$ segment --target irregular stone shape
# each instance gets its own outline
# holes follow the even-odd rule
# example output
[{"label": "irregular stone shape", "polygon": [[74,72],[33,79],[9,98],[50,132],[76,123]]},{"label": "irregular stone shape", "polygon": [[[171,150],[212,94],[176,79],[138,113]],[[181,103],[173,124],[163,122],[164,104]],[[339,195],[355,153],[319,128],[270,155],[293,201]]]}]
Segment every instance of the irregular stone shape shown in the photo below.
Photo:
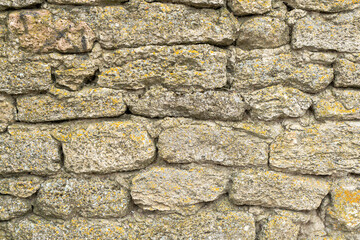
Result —
[{"label": "irregular stone shape", "polygon": [[154,142],[142,125],[126,120],[122,121],[80,123],[76,125],[70,124],[70,129],[64,133],[59,132],[53,134],[55,138],[62,142],[63,150],[65,159],[64,164],[66,169],[72,172],[79,173],[106,173],[120,171],[128,171],[143,168],[150,164],[154,160],[156,150]]},{"label": "irregular stone shape", "polygon": [[171,211],[180,209],[183,207],[200,203],[213,201],[226,192],[226,186],[229,180],[226,173],[209,167],[204,167],[194,166],[189,169],[179,169],[172,167],[153,167],[135,176],[132,181],[131,192],[131,196],[135,203],[145,209],[150,210]]},{"label": "irregular stone shape", "polygon": [[52,83],[51,74],[51,67],[47,64],[42,63],[38,62],[29,62],[9,63],[7,59],[0,58],[0,91],[9,94],[22,94],[37,91],[43,91],[49,89]]},{"label": "irregular stone shape", "polygon": [[126,106],[123,100],[121,91],[103,88],[85,88],[77,92],[71,92],[61,89],[54,89],[51,90],[51,94],[44,94],[32,96],[22,96],[17,98],[17,106],[18,112],[17,117],[20,121],[29,122],[33,122],[54,121],[71,119],[82,118],[114,117],[122,115],[126,110]]},{"label": "irregular stone shape", "polygon": [[266,220],[266,221],[267,222],[262,225],[261,230],[259,234],[259,240],[297,240],[300,228],[300,226],[295,224],[288,218],[283,216],[275,215]]},{"label": "irregular stone shape", "polygon": [[19,173],[31,173],[37,175],[46,175],[56,173],[60,168],[60,144],[48,134],[36,128],[32,129],[14,130],[10,134],[6,133],[0,134],[0,174]]},{"label": "irregular stone shape", "polygon": [[125,100],[131,112],[131,113],[149,117],[164,117],[168,116],[177,117],[191,117],[199,119],[237,120],[242,120],[246,107],[240,94],[235,92],[219,91],[194,92],[192,93],[178,93],[171,91],[169,91],[161,87],[155,87],[147,91],[142,97],[135,94],[130,95],[128,99]]},{"label": "irregular stone shape", "polygon": [[284,87],[280,85],[276,85],[278,86],[273,86],[252,92],[248,95],[244,96],[246,103],[250,106],[251,110],[251,115],[258,119],[267,121],[284,117],[302,117],[312,104],[312,101],[309,95],[305,94],[298,90],[293,88]]},{"label": "irregular stone shape", "polygon": [[[223,0],[161,0],[161,2],[177,3],[182,4],[198,7],[210,7],[215,8],[222,7],[225,5],[225,1]],[[157,0],[147,0],[147,2],[154,2]]]},{"label": "irregular stone shape", "polygon": [[171,163],[188,163],[192,162],[203,163],[213,163],[228,166],[266,166],[268,157],[268,145],[265,140],[254,136],[248,133],[239,131],[235,131],[230,128],[216,126],[200,125],[186,125],[167,129],[160,134],[158,144],[159,158]]},{"label": "irregular stone shape", "polygon": [[358,0],[285,0],[288,4],[295,8],[299,8],[313,11],[326,12],[337,12],[351,10],[356,8],[360,6],[360,1]]},{"label": "irregular stone shape", "polygon": [[57,4],[64,4],[81,5],[93,5],[110,4],[114,4],[119,3],[126,2],[126,0],[47,0],[47,2]]},{"label": "irregular stone shape", "polygon": [[299,89],[305,92],[315,93],[324,90],[332,81],[334,77],[332,68],[319,64],[301,62],[296,55],[289,53],[274,53],[268,50],[246,51],[245,54],[249,54],[249,56],[244,58],[239,57],[234,64],[234,70],[231,75],[232,85],[233,89],[242,90],[257,89],[279,84],[285,85]]},{"label": "irregular stone shape", "polygon": [[32,196],[40,187],[42,180],[41,178],[34,176],[21,176],[23,177],[18,177],[6,178],[0,179],[0,193],[3,194],[7,194],[22,198],[26,198]]},{"label": "irregular stone shape", "polygon": [[270,17],[264,16],[266,17],[257,17],[251,18],[243,23],[240,27],[240,32],[239,37],[236,42],[237,45],[245,49],[264,48],[274,48],[279,47],[286,44],[290,42],[290,35],[289,28],[285,22],[280,20],[276,18]]},{"label": "irregular stone shape", "polygon": [[191,88],[209,89],[220,88],[224,87],[227,83],[227,72],[226,68],[227,60],[226,51],[216,47],[208,45],[191,45],[187,46],[149,46],[137,48],[120,49],[116,51],[110,51],[103,54],[104,61],[113,68],[101,68],[97,83],[103,87],[122,89],[142,89],[149,85],[160,84],[168,88],[179,90]]},{"label": "irregular stone shape", "polygon": [[55,20],[49,10],[25,10],[23,11],[16,11],[9,14],[8,24],[12,40],[19,42],[20,46],[32,52],[50,52],[57,51],[65,53],[72,53],[89,52],[92,48],[95,39],[95,35],[91,28],[86,23],[81,21],[77,22],[72,22],[66,19],[59,19]]},{"label": "irregular stone shape", "polygon": [[7,220],[18,217],[25,214],[31,210],[31,204],[29,200],[18,198],[11,196],[5,196],[7,195],[1,196],[0,194],[0,220],[2,221]]},{"label": "irregular stone shape", "polygon": [[130,206],[130,196],[127,190],[119,186],[114,182],[108,180],[90,179],[65,179],[62,178],[58,179],[50,179],[43,183],[37,195],[34,212],[47,216],[52,216],[65,219],[77,214],[84,217],[94,217],[98,218],[117,217],[122,217],[128,213]]},{"label": "irregular stone shape", "polygon": [[297,210],[310,210],[317,209],[320,205],[322,200],[328,193],[330,189],[330,185],[324,180],[320,178],[304,176],[289,175],[282,173],[270,171],[255,170],[249,169],[251,170],[243,170],[235,173],[232,181],[233,183],[230,190],[229,197],[235,204],[242,205],[258,205],[266,207],[276,207]]},{"label": "irregular stone shape", "polygon": [[10,97],[6,95],[1,95],[0,93],[0,132],[2,132],[6,130],[7,126],[11,123],[15,121],[16,108],[15,108],[14,104],[14,100]]},{"label": "irregular stone shape", "polygon": [[356,123],[350,123],[328,122],[330,123],[317,124],[307,127],[285,131],[283,135],[278,136],[270,147],[270,166],[276,170],[294,172],[305,174],[328,175],[344,172],[360,173],[360,150],[358,146],[360,129],[360,126]]},{"label": "irregular stone shape", "polygon": [[360,27],[359,23],[360,17],[360,9],[349,12],[341,13],[331,18],[324,14],[316,13],[312,13],[301,19],[296,23],[293,29],[292,40],[292,46],[295,48],[307,48],[325,50],[334,50],[340,52],[360,52],[360,43],[358,40],[360,36]]},{"label": "irregular stone shape", "polygon": [[267,12],[271,10],[272,4],[271,5],[271,0],[254,0],[250,1],[240,0],[228,0],[228,5],[233,13],[240,16],[254,14],[262,14]]},{"label": "irregular stone shape", "polygon": [[334,83],[335,87],[360,87],[360,64],[352,62],[348,60],[344,59],[339,59],[336,63],[334,67],[335,69],[335,79]]},{"label": "irregular stone shape", "polygon": [[0,10],[3,10],[9,8],[21,8],[28,7],[34,5],[39,4],[44,2],[44,0],[2,0],[0,3]]},{"label": "irregular stone shape", "polygon": [[334,89],[329,89],[319,94],[318,98],[314,99],[314,112],[316,119],[321,120],[329,119],[332,120],[353,120],[360,119],[360,103],[358,100],[360,97],[360,90],[344,89]]},{"label": "irregular stone shape", "polygon": [[339,230],[356,232],[360,232],[360,177],[352,177],[350,176],[345,178],[337,180],[333,186],[331,192],[331,200],[329,208],[327,210],[327,215],[330,219],[329,220],[334,228]]},{"label": "irregular stone shape", "polygon": [[56,70],[54,76],[55,74],[56,82],[58,84],[69,88],[69,89],[74,91],[79,90],[82,86],[87,80],[91,80],[92,76],[93,78],[96,70],[92,68],[88,68],[84,67],[86,68],[78,68],[74,69],[74,68],[63,70]]}]

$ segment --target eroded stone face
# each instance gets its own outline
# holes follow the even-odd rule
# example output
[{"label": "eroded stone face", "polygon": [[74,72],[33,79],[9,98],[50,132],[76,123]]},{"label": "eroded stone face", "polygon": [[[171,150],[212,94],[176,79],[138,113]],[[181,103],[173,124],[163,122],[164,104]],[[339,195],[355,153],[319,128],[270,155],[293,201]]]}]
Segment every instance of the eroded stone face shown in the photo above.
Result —
[{"label": "eroded stone face", "polygon": [[265,140],[254,136],[251,134],[239,131],[235,131],[230,128],[216,126],[202,125],[187,125],[171,128],[164,131],[160,134],[158,144],[159,154],[159,158],[171,163],[210,163],[228,166],[265,166],[267,163],[267,153],[268,145]]},{"label": "eroded stone face", "polygon": [[31,204],[29,200],[25,199],[23,199],[11,196],[1,195],[0,198],[0,219],[1,221],[8,220],[24,215],[31,210]]},{"label": "eroded stone face", "polygon": [[36,199],[35,207],[34,211],[42,215],[56,217],[65,219],[77,214],[84,217],[96,218],[121,217],[128,213],[130,206],[130,197],[127,190],[119,186],[114,182],[108,180],[90,179],[66,179],[62,178],[60,179],[51,179],[46,181],[42,184]]},{"label": "eroded stone face", "polygon": [[236,204],[241,205],[258,205],[266,207],[275,207],[296,210],[310,210],[317,209],[321,203],[322,199],[327,195],[330,189],[330,184],[324,180],[320,178],[297,175],[289,175],[282,173],[271,171],[254,170],[243,170],[234,174],[232,180],[232,184],[229,195],[230,199]]},{"label": "eroded stone face", "polygon": [[3,10],[9,8],[21,8],[28,7],[34,5],[39,4],[44,2],[44,0],[2,0],[0,3],[0,10]]},{"label": "eroded stone face", "polygon": [[71,90],[76,91],[76,90],[80,90],[83,85],[87,80],[91,80],[94,77],[96,69],[84,67],[82,68],[74,68],[63,70],[56,70],[54,74],[56,79],[56,83],[63,86],[67,87]]},{"label": "eroded stone face", "polygon": [[285,0],[287,3],[296,8],[299,8],[313,11],[328,12],[337,12],[351,10],[360,6],[360,1],[358,0]]},{"label": "eroded stone face", "polygon": [[65,4],[82,5],[94,5],[109,4],[113,4],[125,2],[127,0],[47,0],[47,2],[57,4]]},{"label": "eroded stone face", "polygon": [[8,125],[15,121],[15,117],[16,111],[14,104],[14,100],[10,97],[6,95],[1,95],[0,93],[0,132],[5,131]]},{"label": "eroded stone face", "polygon": [[261,226],[261,230],[259,234],[259,239],[261,240],[276,239],[280,239],[297,240],[300,228],[300,226],[293,223],[289,218],[282,216],[278,215],[275,215],[266,220],[266,222]]},{"label": "eroded stone face", "polygon": [[334,69],[335,67],[335,79],[334,83],[335,87],[360,87],[360,64],[352,62],[348,60],[344,59],[339,59],[336,63]]},{"label": "eroded stone face", "polygon": [[0,193],[2,194],[6,194],[18,197],[25,198],[32,196],[40,187],[41,181],[42,183],[42,178],[34,176],[22,176],[20,177],[16,177],[6,178],[0,179]]},{"label": "eroded stone face", "polygon": [[233,13],[240,16],[254,14],[262,14],[267,12],[271,10],[271,0],[255,0],[251,1],[237,0],[230,0],[229,2],[228,0],[228,5]]},{"label": "eroded stone face", "polygon": [[[210,7],[214,8],[223,7],[225,3],[225,1],[223,0],[161,0],[161,2],[177,3],[182,4],[198,7]],[[154,0],[147,0],[147,2],[157,2]]]}]

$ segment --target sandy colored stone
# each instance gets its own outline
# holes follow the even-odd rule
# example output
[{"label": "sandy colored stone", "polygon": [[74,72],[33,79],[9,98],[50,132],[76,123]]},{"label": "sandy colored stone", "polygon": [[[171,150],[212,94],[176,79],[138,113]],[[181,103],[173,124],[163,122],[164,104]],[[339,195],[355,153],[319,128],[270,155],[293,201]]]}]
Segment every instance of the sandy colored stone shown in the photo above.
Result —
[{"label": "sandy colored stone", "polygon": [[290,42],[290,35],[289,28],[285,22],[277,18],[270,17],[266,16],[262,17],[257,17],[251,18],[242,23],[240,27],[240,31],[239,36],[236,42],[237,46],[245,49],[266,48],[274,48],[282,46]]},{"label": "sandy colored stone", "polygon": [[41,182],[42,184],[43,179],[35,176],[29,176],[31,175],[27,176],[13,177],[8,178],[4,178],[0,179],[0,193],[14,196],[22,198],[26,198],[32,196],[40,187]]},{"label": "sandy colored stone", "polygon": [[323,92],[318,95],[314,100],[314,113],[317,120],[325,120],[327,119],[332,120],[353,120],[360,119],[360,103],[358,100],[360,97],[360,91],[353,89],[342,89],[330,88]]},{"label": "sandy colored stone", "polygon": [[359,123],[353,122],[345,123],[343,122],[330,122],[321,124],[315,124],[307,127],[285,131],[284,134],[280,135],[270,147],[270,166],[275,169],[282,171],[295,172],[305,174],[328,175],[344,172],[360,173],[360,150],[358,146],[360,129]]},{"label": "sandy colored stone", "polygon": [[80,90],[83,85],[85,82],[90,80],[94,77],[96,69],[90,68],[85,67],[83,68],[74,68],[62,70],[56,70],[54,74],[56,79],[56,83],[63,86],[67,87],[71,90],[76,91],[76,90]]},{"label": "sandy colored stone", "polygon": [[3,10],[9,8],[22,8],[29,7],[34,5],[43,3],[45,1],[43,0],[1,0],[0,5],[0,10]]},{"label": "sandy colored stone", "polygon": [[2,132],[6,130],[7,126],[15,121],[16,107],[15,109],[14,103],[14,99],[9,96],[0,94],[0,132]]},{"label": "sandy colored stone", "polygon": [[188,169],[180,169],[172,167],[153,167],[139,174],[133,178],[131,189],[131,195],[134,203],[147,210],[174,211],[181,209],[183,207],[189,206],[200,203],[213,201],[226,192],[226,188],[229,178],[225,172],[209,167],[202,167],[194,165],[189,167]]},{"label": "sandy colored stone", "polygon": [[275,207],[296,210],[310,210],[317,209],[320,205],[322,200],[328,193],[330,189],[330,184],[321,178],[297,175],[292,175],[271,171],[266,171],[249,169],[236,172],[232,179],[232,184],[229,195],[230,199],[236,204],[241,205],[258,205],[266,207]]},{"label": "sandy colored stone", "polygon": [[271,0],[254,0],[250,1],[242,0],[228,0],[228,5],[231,10],[234,14],[235,15],[244,16],[242,15],[258,14],[262,14],[270,11],[272,5]]},{"label": "sandy colored stone", "polygon": [[265,140],[242,131],[235,131],[231,128],[200,124],[196,125],[185,125],[168,129],[164,131],[160,134],[157,146],[159,153],[159,158],[171,163],[189,163],[193,162],[200,163],[210,163],[228,166],[263,166],[267,165],[268,153],[268,145]]},{"label": "sandy colored stone", "polygon": [[295,224],[289,218],[282,216],[276,215],[268,218],[265,223],[261,226],[261,230],[259,234],[259,239],[262,240],[297,240],[300,228],[300,226]]},{"label": "sandy colored stone", "polygon": [[295,8],[299,8],[312,11],[327,12],[335,12],[346,11],[351,10],[360,6],[360,1],[358,0],[285,0],[288,4]]},{"label": "sandy colored stone", "polygon": [[2,221],[7,220],[18,217],[24,215],[31,210],[31,204],[29,200],[25,199],[23,199],[11,196],[4,195],[0,195],[0,220]]},{"label": "sandy colored stone", "polygon": [[300,19],[294,26],[292,36],[292,46],[295,48],[304,48],[324,50],[326,51],[333,50],[340,52],[360,52],[360,43],[358,40],[360,36],[360,9],[342,13],[332,17],[328,17],[324,14],[316,13],[309,14],[304,18]]},{"label": "sandy colored stone", "polygon": [[251,115],[261,120],[272,120],[285,117],[302,117],[312,104],[312,101],[309,95],[302,92],[296,89],[292,88],[284,87],[280,85],[276,85],[252,92],[248,95],[244,96],[246,102],[250,107],[250,111]]},{"label": "sandy colored stone", "polygon": [[127,190],[117,185],[117,183],[109,180],[89,179],[76,179],[72,178],[68,179],[61,178],[59,179],[51,179],[46,181],[42,184],[37,196],[34,211],[39,214],[46,216],[51,216],[66,219],[71,217],[77,214],[84,217],[95,218],[122,217],[127,214],[131,205],[130,202],[130,196]]},{"label": "sandy colored stone", "polygon": [[52,83],[51,74],[51,67],[47,64],[39,62],[22,62],[14,63],[10,62],[6,59],[0,58],[0,91],[9,94],[21,94],[33,92],[38,91],[43,91],[49,89]]},{"label": "sandy colored stone", "polygon": [[336,63],[334,67],[335,71],[335,77],[334,86],[337,87],[360,87],[360,64],[352,62],[346,59],[339,59]]},{"label": "sandy colored stone", "polygon": [[[224,6],[226,1],[224,0],[161,0],[161,2],[175,3],[189,5],[189,6],[202,7],[217,8],[222,7]],[[147,0],[147,2],[157,2],[154,0]]]},{"label": "sandy colored stone", "polygon": [[31,96],[22,96],[17,98],[17,104],[18,112],[17,117],[20,121],[29,122],[39,122],[65,120],[80,118],[90,118],[111,117],[120,116],[125,112],[126,108],[121,91],[103,88],[93,88],[87,87],[77,92],[73,92],[61,89],[52,88],[50,94],[42,94]]},{"label": "sandy colored stone", "polygon": [[127,120],[122,121],[80,122],[74,125],[70,124],[68,129],[58,132],[53,132],[54,137],[62,143],[64,155],[64,165],[67,170],[77,173],[107,173],[119,171],[128,171],[143,168],[150,164],[154,160],[156,149],[153,140],[149,135],[145,128],[141,125]]},{"label": "sandy colored stone", "polygon": [[200,45],[170,46],[150,46],[135,48],[126,48],[113,51],[104,52],[103,57],[106,64],[104,67],[100,68],[100,72],[97,83],[103,87],[122,89],[142,89],[148,86],[158,84],[162,85],[167,88],[179,90],[192,88],[201,89],[211,89],[224,87],[227,83],[227,72],[226,68],[227,60],[226,52],[222,49],[206,44],[198,44]]},{"label": "sandy colored stone", "polygon": [[136,94],[132,94],[125,100],[132,114],[154,118],[155,117],[190,117],[198,119],[237,120],[242,120],[246,107],[246,106],[241,95],[237,92],[217,91],[196,92],[190,93],[177,93],[166,89],[162,87],[154,87],[141,96]]},{"label": "sandy colored stone", "polygon": [[115,4],[124,2],[127,0],[47,0],[47,2],[57,4],[64,4],[81,5],[93,5],[110,4]]},{"label": "sandy colored stone", "polygon": [[50,52],[57,51],[65,53],[72,53],[89,52],[92,48],[95,38],[94,32],[92,30],[86,23],[81,21],[75,22],[65,19],[55,19],[49,10],[37,10],[28,10],[11,12],[9,15],[8,22],[9,29],[11,33],[11,40],[19,43],[21,47],[33,52]]}]

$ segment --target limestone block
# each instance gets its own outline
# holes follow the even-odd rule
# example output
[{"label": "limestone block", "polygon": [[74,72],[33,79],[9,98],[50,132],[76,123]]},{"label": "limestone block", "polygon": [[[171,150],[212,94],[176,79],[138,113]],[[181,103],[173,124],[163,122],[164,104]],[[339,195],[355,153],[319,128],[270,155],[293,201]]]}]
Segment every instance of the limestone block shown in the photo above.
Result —
[{"label": "limestone block", "polygon": [[236,15],[240,16],[254,14],[262,14],[270,11],[271,9],[272,3],[271,5],[271,0],[254,0],[250,1],[238,0],[228,0],[228,5],[232,12]]},{"label": "limestone block", "polygon": [[360,6],[360,1],[358,0],[285,0],[288,4],[295,8],[299,8],[312,11],[327,12],[335,12],[346,11],[354,9]]},{"label": "limestone block", "polygon": [[5,195],[1,195],[0,198],[0,220],[2,221],[7,220],[18,217],[25,214],[31,210],[31,204],[29,200]]},{"label": "limestone block", "polygon": [[71,90],[76,91],[76,90],[80,90],[83,85],[86,81],[90,80],[94,77],[96,69],[90,68],[85,67],[83,68],[74,68],[62,70],[56,70],[54,74],[56,79],[56,83],[63,86],[67,87]]},{"label": "limestone block", "polygon": [[41,182],[42,184],[42,178],[34,176],[28,176],[12,177],[8,178],[4,178],[0,179],[0,193],[2,194],[6,194],[22,198],[26,198],[32,196],[40,187]]},{"label": "limestone block", "polygon": [[344,59],[339,59],[336,63],[334,67],[335,71],[335,77],[334,86],[337,87],[360,87],[360,64],[352,62],[348,60]]},{"label": "limestone block", "polygon": [[5,131],[8,125],[14,122],[15,120],[16,109],[14,105],[14,100],[10,97],[6,95],[1,95],[0,93],[0,132]]},{"label": "limestone block", "polygon": [[262,226],[259,235],[259,239],[262,240],[297,240],[300,228],[300,226],[295,224],[289,218],[282,216],[277,215],[269,217],[266,221]]},{"label": "limestone block", "polygon": [[[224,6],[226,1],[224,0],[161,0],[161,2],[177,3],[182,4],[198,7],[204,7],[215,8],[222,7]],[[155,0],[147,0],[147,2],[155,2]]]},{"label": "limestone block", "polygon": [[119,3],[126,2],[126,0],[47,0],[47,2],[57,4],[63,4],[80,5],[93,5],[110,4],[115,4]]},{"label": "limestone block", "polygon": [[29,7],[33,5],[40,4],[44,2],[44,0],[2,0],[0,3],[0,10],[2,10],[10,8],[22,8]]}]

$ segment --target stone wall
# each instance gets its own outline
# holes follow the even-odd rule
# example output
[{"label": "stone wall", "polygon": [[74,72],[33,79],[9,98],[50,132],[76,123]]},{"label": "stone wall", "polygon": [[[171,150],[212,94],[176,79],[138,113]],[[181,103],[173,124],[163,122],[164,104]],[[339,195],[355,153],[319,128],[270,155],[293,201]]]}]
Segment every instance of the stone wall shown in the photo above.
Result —
[{"label": "stone wall", "polygon": [[273,240],[312,239],[360,240],[360,0],[129,0],[0,0],[0,240],[95,239],[214,239]]}]

